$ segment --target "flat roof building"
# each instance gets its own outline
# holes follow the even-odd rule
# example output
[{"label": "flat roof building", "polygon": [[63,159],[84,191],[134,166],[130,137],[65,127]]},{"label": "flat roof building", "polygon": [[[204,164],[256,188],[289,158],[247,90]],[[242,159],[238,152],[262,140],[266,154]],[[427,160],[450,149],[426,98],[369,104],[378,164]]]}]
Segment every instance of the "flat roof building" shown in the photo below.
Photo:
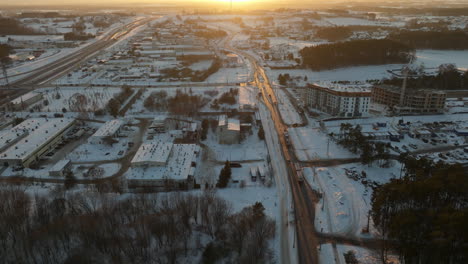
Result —
[{"label": "flat roof building", "polygon": [[[138,165],[141,160],[155,160],[157,161],[148,163],[149,168],[144,168],[145,171],[138,171],[135,173],[127,173],[128,186],[131,188],[148,187],[167,187],[172,189],[175,188],[193,188],[193,184],[195,183],[195,174],[197,161],[200,151],[200,146],[193,144],[183,144],[161,143],[161,148],[166,148],[158,154],[143,154],[147,152],[146,148],[139,157],[134,157],[136,166],[132,166],[132,170],[141,169]],[[156,148],[155,153],[159,151]],[[171,151],[167,149],[171,147]]]},{"label": "flat roof building", "polygon": [[30,128],[29,134],[18,141],[5,150],[0,155],[0,162],[7,167],[12,165],[17,166],[29,167],[33,163],[38,161],[43,155],[53,150],[63,139],[66,133],[74,124],[75,120],[68,118],[59,118],[53,119],[42,118],[38,119],[25,120],[21,125],[20,123],[19,128]]},{"label": "flat roof building", "polygon": [[142,144],[135,155],[131,162],[131,166],[165,166],[171,153],[173,147],[173,143],[157,141],[157,142]]},{"label": "flat roof building", "polygon": [[307,106],[329,114],[334,116],[345,117],[359,117],[368,115],[370,105],[371,93],[368,89],[359,87],[345,87],[333,85],[327,85],[327,87],[321,86],[317,84],[310,84],[306,87],[305,94],[305,101]]},{"label": "flat roof building", "polygon": [[393,112],[401,114],[412,114],[435,113],[441,113],[444,111],[447,94],[445,92],[427,89],[415,89],[417,90],[406,89],[402,104],[400,103],[402,90],[400,87],[384,85],[373,86],[372,93],[372,100],[373,102],[389,106]]},{"label": "flat roof building", "polygon": [[116,119],[107,122],[103,125],[91,136],[90,141],[92,143],[97,144],[101,144],[103,143],[103,139],[109,137],[115,137],[119,135],[122,126],[123,126],[124,122],[121,120]]}]

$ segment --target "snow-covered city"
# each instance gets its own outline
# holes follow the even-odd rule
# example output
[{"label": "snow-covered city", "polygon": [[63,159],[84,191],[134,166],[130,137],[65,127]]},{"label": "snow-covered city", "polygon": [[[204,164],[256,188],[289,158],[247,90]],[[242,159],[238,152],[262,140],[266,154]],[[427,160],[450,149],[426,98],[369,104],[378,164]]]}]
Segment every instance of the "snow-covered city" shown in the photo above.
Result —
[{"label": "snow-covered city", "polygon": [[383,4],[351,2],[283,5],[274,0],[267,6],[252,1],[208,1],[201,3],[146,3],[123,1],[107,6],[107,2],[84,7],[78,2],[29,5],[27,0],[6,4],[0,10],[0,187],[0,231],[2,238],[0,257],[3,263],[414,263],[467,263],[468,215],[468,6],[460,0],[426,6],[426,0]]}]

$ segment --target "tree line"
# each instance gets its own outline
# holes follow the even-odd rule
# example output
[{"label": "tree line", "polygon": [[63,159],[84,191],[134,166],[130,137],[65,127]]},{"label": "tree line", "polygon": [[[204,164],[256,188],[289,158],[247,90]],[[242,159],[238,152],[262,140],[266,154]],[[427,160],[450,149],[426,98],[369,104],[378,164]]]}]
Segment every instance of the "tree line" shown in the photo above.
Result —
[{"label": "tree line", "polygon": [[[436,75],[426,75],[423,73],[416,73],[420,75],[417,77],[411,77],[407,78],[407,87],[414,89],[425,89],[448,90],[464,90],[468,89],[468,72],[460,72],[454,64],[443,64],[439,66],[438,71]],[[381,84],[391,85],[401,87],[403,83],[403,78],[395,77],[389,79],[384,79],[379,82]]]},{"label": "tree line", "polygon": [[416,31],[405,30],[401,30],[403,31],[393,32],[386,38],[396,41],[400,42],[417,49],[435,49],[464,50],[468,49],[468,34],[466,31],[458,30],[425,31],[418,30]]},{"label": "tree line", "polygon": [[0,207],[0,233],[2,237],[0,241],[0,257],[3,263],[179,263],[189,259],[196,263],[213,263],[220,260],[226,263],[267,263],[273,260],[269,242],[275,235],[275,222],[265,214],[263,205],[259,202],[247,207],[236,214],[230,203],[210,192],[198,195],[177,193],[162,195],[139,194],[122,197],[112,194],[103,194],[92,191],[68,193],[54,192],[50,196],[30,195],[20,188],[2,186],[0,193],[1,200]]},{"label": "tree line", "polygon": [[343,26],[340,26],[336,27],[322,27],[317,29],[315,33],[316,37],[330,41],[340,41],[346,39],[352,35],[353,31],[348,27]]},{"label": "tree line", "polygon": [[377,162],[380,167],[390,167],[390,158],[389,147],[390,145],[382,142],[374,141],[370,138],[363,135],[361,126],[357,125],[353,127],[351,123],[340,123],[340,134],[337,140],[338,144],[346,148],[355,154],[360,154],[361,159],[362,163],[370,165]]},{"label": "tree line", "polygon": [[64,34],[64,40],[67,41],[85,41],[89,39],[91,39],[95,37],[94,35],[87,33],[89,34],[78,34],[73,32],[69,32]]},{"label": "tree line", "polygon": [[407,157],[402,160],[404,175],[401,179],[393,179],[388,183],[378,187],[373,191],[371,216],[383,239],[381,254],[382,262],[386,260],[389,247],[395,248],[400,257],[402,263],[467,263],[468,259],[468,180],[466,168],[463,168],[461,164],[450,165],[442,163],[438,163],[422,158]]},{"label": "tree line", "polygon": [[37,35],[44,34],[41,32],[25,26],[19,21],[13,18],[9,18],[3,17],[0,16],[0,35]]},{"label": "tree line", "polygon": [[415,50],[407,45],[387,39],[372,39],[370,40],[356,40],[316,46],[303,48],[300,52],[303,66],[316,70],[323,70],[341,67],[363,65],[373,65],[399,63],[407,63],[414,58]]}]

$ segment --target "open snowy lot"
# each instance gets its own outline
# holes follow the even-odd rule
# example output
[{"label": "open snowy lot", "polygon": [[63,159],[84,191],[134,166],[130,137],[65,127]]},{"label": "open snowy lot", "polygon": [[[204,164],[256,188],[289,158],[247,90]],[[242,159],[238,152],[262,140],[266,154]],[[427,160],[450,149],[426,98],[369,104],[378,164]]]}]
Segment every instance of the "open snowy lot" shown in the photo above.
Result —
[{"label": "open snowy lot", "polygon": [[344,148],[338,145],[333,141],[329,139],[328,135],[323,132],[318,128],[309,127],[292,128],[288,129],[289,135],[297,157],[302,161],[311,161],[321,159],[327,160],[328,159],[341,159],[354,158],[357,156]]},{"label": "open snowy lot", "polygon": [[[381,168],[377,166],[370,167],[359,163],[354,163],[332,167],[304,168],[304,175],[308,183],[315,189],[322,193],[323,197],[320,201],[316,208],[316,217],[315,226],[320,232],[329,233],[339,233],[360,236],[368,236],[368,234],[363,234],[361,230],[367,226],[367,220],[368,212],[371,208],[370,200],[372,193],[372,187],[374,183],[382,184],[387,182],[393,178],[398,178],[400,175],[401,165],[395,161],[390,168]],[[370,232],[371,235],[377,235],[371,219]],[[358,175],[362,180],[353,179],[354,175]],[[364,170],[366,177],[361,177]]]}]

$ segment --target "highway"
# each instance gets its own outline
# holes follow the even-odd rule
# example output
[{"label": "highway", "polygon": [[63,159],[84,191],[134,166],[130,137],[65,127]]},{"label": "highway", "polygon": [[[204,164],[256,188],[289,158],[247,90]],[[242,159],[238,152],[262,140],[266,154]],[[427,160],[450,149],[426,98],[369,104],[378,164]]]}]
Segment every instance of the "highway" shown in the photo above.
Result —
[{"label": "highway", "polygon": [[127,24],[110,32],[104,37],[96,41],[69,55],[24,74],[25,76],[10,82],[10,89],[15,91],[6,98],[0,99],[0,106],[8,102],[10,98],[15,98],[43,85],[67,73],[100,51],[112,45],[119,39],[126,35],[135,29],[149,22],[155,18],[151,17],[137,20]]}]

